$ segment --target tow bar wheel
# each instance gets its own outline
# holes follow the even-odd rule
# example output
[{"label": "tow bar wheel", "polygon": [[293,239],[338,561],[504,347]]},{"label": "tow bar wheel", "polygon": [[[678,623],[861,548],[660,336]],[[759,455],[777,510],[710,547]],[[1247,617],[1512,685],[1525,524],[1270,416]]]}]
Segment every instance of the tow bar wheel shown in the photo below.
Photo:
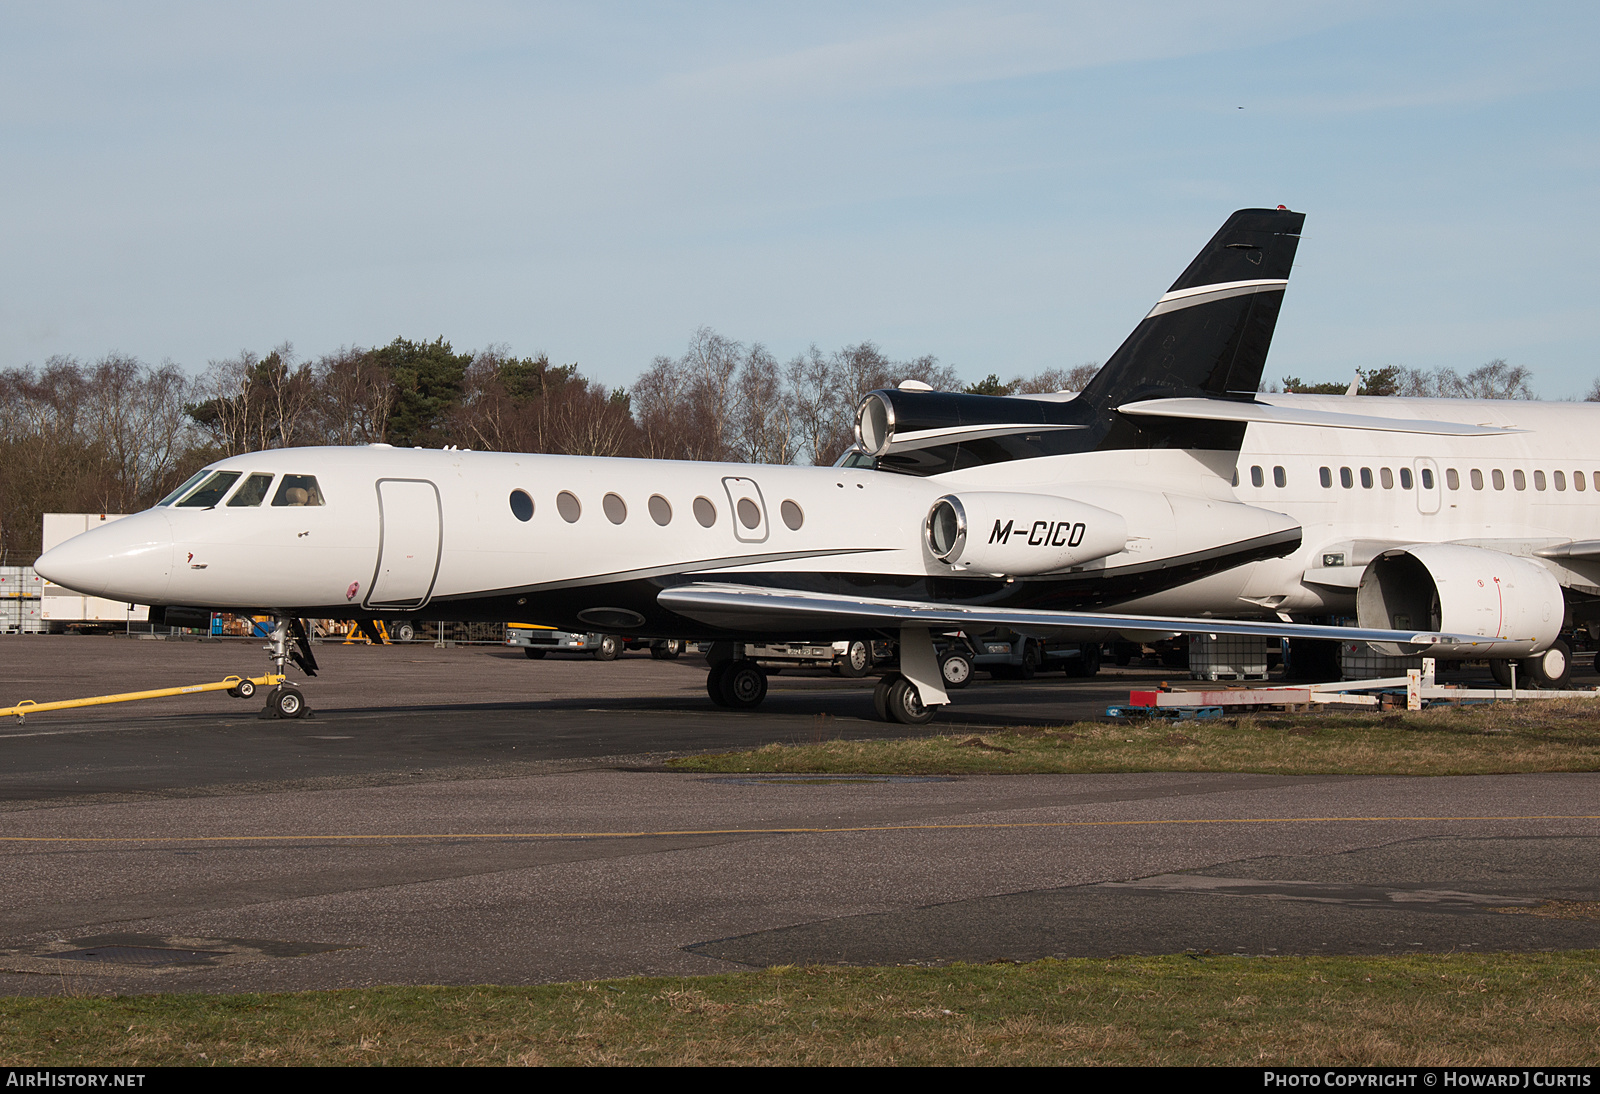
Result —
[{"label": "tow bar wheel", "polygon": [[241,678],[235,686],[229,689],[228,694],[236,698],[248,699],[254,696],[256,688],[254,682],[247,678]]}]

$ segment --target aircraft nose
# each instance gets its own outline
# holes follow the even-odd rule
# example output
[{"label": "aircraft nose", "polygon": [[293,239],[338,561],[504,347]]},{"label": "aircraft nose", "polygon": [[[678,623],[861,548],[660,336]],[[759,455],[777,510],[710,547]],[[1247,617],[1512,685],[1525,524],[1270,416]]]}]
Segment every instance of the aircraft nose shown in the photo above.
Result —
[{"label": "aircraft nose", "polygon": [[165,594],[171,575],[172,533],[165,512],[151,510],[97,527],[63,542],[41,555],[33,567],[46,580],[79,593],[136,603],[159,602]]}]

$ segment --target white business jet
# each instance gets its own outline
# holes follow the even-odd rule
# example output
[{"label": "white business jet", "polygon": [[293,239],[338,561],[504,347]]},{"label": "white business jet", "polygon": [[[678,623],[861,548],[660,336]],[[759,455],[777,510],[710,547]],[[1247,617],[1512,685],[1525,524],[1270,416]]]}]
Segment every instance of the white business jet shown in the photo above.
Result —
[{"label": "white business jet", "polygon": [[[1083,635],[1198,633],[1372,640],[1436,655],[1529,656],[1555,637],[1519,612],[1449,630],[1425,611],[1385,613],[1383,626],[1354,629],[1160,614],[1161,596],[1188,604],[1184,588],[1244,564],[1289,555],[1301,547],[1302,529],[1274,505],[1240,502],[1231,485],[1247,423],[1269,419],[1317,437],[1352,428],[1465,437],[1504,435],[1506,427],[1267,405],[1255,399],[1304,217],[1282,208],[1235,212],[1076,399],[989,398],[903,387],[870,393],[858,408],[856,465],[818,468],[367,447],[266,450],[214,462],[153,508],[72,539],[41,556],[35,568],[52,582],[86,593],[153,605],[153,618],[180,619],[184,609],[271,613],[277,619],[271,655],[316,670],[300,619],[419,617],[528,622],[662,638],[712,639],[707,691],[720,706],[755,707],[766,695],[764,670],[743,655],[743,642],[894,635],[901,645],[900,670],[881,679],[874,698],[883,718],[919,724],[947,701],[931,633],[995,626]],[[298,688],[276,688],[268,706],[289,717],[306,709]],[[1140,598],[1150,614],[1106,611],[1106,605]]]},{"label": "white business jet", "polygon": [[[1327,396],[1264,395],[1262,416],[1249,424],[1238,462],[1235,495],[1243,502],[1288,513],[1303,529],[1300,548],[1276,558],[1261,559],[1152,598],[1118,605],[1121,610],[1212,611],[1233,616],[1276,615],[1286,619],[1332,615],[1355,616],[1362,626],[1425,627],[1457,632],[1537,635],[1536,653],[1520,661],[1518,679],[1536,687],[1565,687],[1570,673],[1570,649],[1557,635],[1574,626],[1600,630],[1600,460],[1590,446],[1600,426],[1600,407],[1594,404]],[[1424,437],[1377,428],[1313,430],[1272,420],[1279,408],[1291,414],[1352,414],[1370,421],[1428,419],[1498,431],[1498,435]],[[1512,650],[1501,650],[1489,663],[1504,687],[1510,683]]]}]

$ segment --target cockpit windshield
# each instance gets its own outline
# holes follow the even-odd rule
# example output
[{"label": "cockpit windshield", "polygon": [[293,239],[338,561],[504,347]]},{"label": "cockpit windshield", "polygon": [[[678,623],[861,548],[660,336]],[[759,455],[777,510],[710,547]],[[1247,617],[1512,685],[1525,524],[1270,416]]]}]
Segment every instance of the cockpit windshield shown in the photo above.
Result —
[{"label": "cockpit windshield", "polygon": [[324,500],[314,476],[285,474],[271,503],[273,507],[285,506],[323,506]]},{"label": "cockpit windshield", "polygon": [[878,459],[856,448],[849,448],[835,462],[833,466],[838,467],[874,470],[878,468]]},{"label": "cockpit windshield", "polygon": [[210,474],[209,469],[202,469],[191,476],[181,485],[158,502],[157,506],[169,506]]},{"label": "cockpit windshield", "polygon": [[203,481],[201,485],[177,503],[178,507],[211,508],[217,505],[236,481],[240,478],[242,473],[237,471],[216,471]]},{"label": "cockpit windshield", "polygon": [[227,502],[227,507],[258,507],[264,501],[273,477],[271,473],[252,473]]}]

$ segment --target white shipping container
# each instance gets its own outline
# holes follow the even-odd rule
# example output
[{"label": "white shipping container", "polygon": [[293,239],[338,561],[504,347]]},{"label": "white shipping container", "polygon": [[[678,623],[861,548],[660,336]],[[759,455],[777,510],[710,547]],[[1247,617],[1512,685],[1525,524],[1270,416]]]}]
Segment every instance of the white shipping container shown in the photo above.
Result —
[{"label": "white shipping container", "polygon": [[1379,679],[1404,676],[1410,669],[1421,669],[1423,657],[1419,656],[1386,656],[1375,651],[1365,642],[1340,642],[1341,676],[1345,681]]},{"label": "white shipping container", "polygon": [[1214,681],[1228,679],[1266,679],[1269,654],[1278,648],[1278,640],[1246,636],[1227,636],[1191,635],[1189,641],[1189,665],[1191,678]]}]

